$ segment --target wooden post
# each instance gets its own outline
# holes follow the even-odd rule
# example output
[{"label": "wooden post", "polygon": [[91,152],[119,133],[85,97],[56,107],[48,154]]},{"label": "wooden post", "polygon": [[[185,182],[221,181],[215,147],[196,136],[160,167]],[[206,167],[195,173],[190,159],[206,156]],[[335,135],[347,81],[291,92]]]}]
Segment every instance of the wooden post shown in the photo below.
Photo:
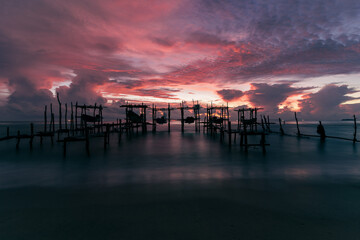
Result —
[{"label": "wooden post", "polygon": [[268,129],[266,116],[264,114],[263,116],[264,123],[265,129],[266,132]]},{"label": "wooden post", "polygon": [[228,121],[228,129],[229,141],[229,145],[231,148],[232,141],[232,137],[231,136],[232,132],[231,127],[231,121]]},{"label": "wooden post", "polygon": [[152,131],[155,132],[156,132],[156,107],[153,103],[152,112],[152,120],[153,126]]},{"label": "wooden post", "polygon": [[104,136],[104,149],[106,149],[107,145],[108,136],[106,136],[110,133],[108,132],[109,128],[109,124],[106,124],[106,126]]},{"label": "wooden post", "polygon": [[255,108],[255,132],[257,132],[257,108]]},{"label": "wooden post", "polygon": [[209,114],[209,118],[210,128],[211,136],[213,136],[213,114],[212,110],[213,112],[212,106],[212,102],[211,102]]},{"label": "wooden post", "polygon": [[52,104],[51,102],[50,105],[50,118],[49,131],[52,132],[53,117]]},{"label": "wooden post", "polygon": [[74,119],[73,108],[73,104],[71,101],[71,116],[70,125],[70,129],[72,133],[73,137],[74,135]]},{"label": "wooden post", "polygon": [[268,131],[271,132],[270,125],[269,114],[267,117]]},{"label": "wooden post", "polygon": [[78,121],[77,123],[78,119],[78,104],[76,101],[75,108],[75,131],[77,131],[78,127]]},{"label": "wooden post", "polygon": [[171,117],[170,102],[169,104],[168,102],[168,132],[172,131],[171,130],[170,124],[171,118]]},{"label": "wooden post", "polygon": [[[208,134],[209,130],[209,107],[207,104],[206,115],[206,131]],[[204,123],[204,127],[205,129],[205,125]]]},{"label": "wooden post", "polygon": [[297,136],[300,136],[301,135],[300,131],[297,117],[297,113],[295,112],[294,111],[296,123],[297,129]]},{"label": "wooden post", "polygon": [[196,133],[197,131],[197,124],[198,120],[197,119],[197,110],[195,106],[195,104],[193,101],[193,108],[194,116],[195,120],[194,118],[195,130]]},{"label": "wooden post", "polygon": [[102,133],[103,119],[103,115],[102,110],[103,112],[103,107],[104,106],[100,105],[99,109],[100,121],[100,125],[101,131]]},{"label": "wooden post", "polygon": [[228,102],[227,103],[226,112],[228,121],[230,121],[230,115],[229,111]]},{"label": "wooden post", "polygon": [[85,139],[86,151],[88,155],[89,153],[89,134],[87,126],[87,122],[85,120]]},{"label": "wooden post", "polygon": [[184,108],[182,103],[181,106],[181,132],[184,132]]},{"label": "wooden post", "polygon": [[44,116],[44,131],[46,134],[47,130],[47,105],[45,105]]},{"label": "wooden post", "polygon": [[129,134],[129,122],[128,111],[128,107],[126,107],[125,110],[126,116],[125,120],[125,124],[126,134]]},{"label": "wooden post", "polygon": [[353,142],[355,143],[357,140],[357,126],[356,117],[357,116],[353,115],[354,121],[354,135]]},{"label": "wooden post", "polygon": [[67,122],[67,114],[68,110],[67,107],[67,103],[65,103],[65,120],[64,118],[65,124],[65,129],[67,130],[68,129]]},{"label": "wooden post", "polygon": [[279,118],[280,134],[283,135],[284,135],[284,131],[282,127],[282,125],[281,118]]},{"label": "wooden post", "polygon": [[57,99],[59,106],[59,128],[61,131],[62,127],[62,121],[61,123],[62,119],[61,104],[59,97],[59,93],[57,91]]},{"label": "wooden post", "polygon": [[243,126],[244,124],[244,134],[245,148],[246,153],[248,150],[248,141],[247,134],[246,125],[244,122]]},{"label": "wooden post", "polygon": [[122,133],[122,121],[120,118],[119,123],[119,130],[118,137],[118,141],[120,144]]}]

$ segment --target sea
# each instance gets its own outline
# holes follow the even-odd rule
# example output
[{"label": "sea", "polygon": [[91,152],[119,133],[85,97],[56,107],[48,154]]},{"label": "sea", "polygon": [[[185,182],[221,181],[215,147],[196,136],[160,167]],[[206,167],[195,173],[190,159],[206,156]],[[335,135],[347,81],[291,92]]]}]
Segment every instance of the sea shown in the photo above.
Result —
[{"label": "sea", "polygon": [[[286,135],[279,135],[279,124],[271,124],[272,133],[266,135],[266,153],[258,145],[245,150],[240,144],[239,135],[229,144],[227,134],[222,142],[218,134],[212,135],[203,131],[195,133],[193,125],[186,125],[183,134],[178,123],[172,124],[172,131],[168,134],[166,125],[157,127],[157,132],[152,132],[150,126],[147,133],[134,132],[130,135],[114,133],[110,134],[110,142],[105,150],[103,138],[90,138],[90,152],[86,152],[84,141],[68,143],[66,155],[63,154],[63,143],[53,142],[46,137],[41,145],[39,138],[35,138],[32,149],[27,139],[21,141],[17,150],[15,139],[0,142],[0,239],[360,239],[360,143],[351,141],[354,137],[354,123],[350,121],[322,121],[326,135],[345,138],[349,140],[327,138],[323,141],[318,137],[296,137],[296,123],[288,121],[282,125]],[[0,122],[0,137],[6,136],[6,127],[10,128],[10,135],[15,135],[19,129],[22,134],[30,134],[30,122]],[[303,122],[298,123],[301,133],[315,136],[318,122]],[[41,122],[34,122],[35,132],[44,130]],[[260,136],[251,136],[248,143],[260,143]]]}]

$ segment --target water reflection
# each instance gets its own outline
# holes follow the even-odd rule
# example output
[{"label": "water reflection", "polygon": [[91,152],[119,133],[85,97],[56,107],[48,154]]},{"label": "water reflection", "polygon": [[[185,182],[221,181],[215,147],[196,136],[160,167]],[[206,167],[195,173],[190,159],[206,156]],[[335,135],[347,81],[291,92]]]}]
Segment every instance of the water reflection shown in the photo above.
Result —
[{"label": "water reflection", "polygon": [[137,134],[130,136],[123,135],[119,145],[117,134],[112,135],[109,148],[104,152],[102,138],[92,139],[90,143],[91,155],[86,155],[85,146],[81,143],[71,143],[68,147],[68,154],[66,159],[62,159],[62,144],[51,144],[45,140],[42,146],[35,143],[32,153],[26,144],[21,145],[20,151],[16,151],[14,141],[1,142],[0,147],[3,157],[0,161],[0,188],[25,186],[62,185],[111,186],[130,183],[166,183],[186,181],[195,182],[222,181],[228,179],[247,179],[268,178],[287,179],[291,178],[300,179],[335,177],[358,178],[360,163],[357,159],[357,145],[347,141],[327,140],[322,142],[317,139],[311,139],[272,135],[266,140],[271,144],[264,156],[260,148],[250,148],[247,153],[240,148],[239,143],[233,144],[230,151],[226,143],[220,143],[219,137],[211,137],[205,134],[171,132],[159,132],[155,134],[150,133],[145,135]]}]

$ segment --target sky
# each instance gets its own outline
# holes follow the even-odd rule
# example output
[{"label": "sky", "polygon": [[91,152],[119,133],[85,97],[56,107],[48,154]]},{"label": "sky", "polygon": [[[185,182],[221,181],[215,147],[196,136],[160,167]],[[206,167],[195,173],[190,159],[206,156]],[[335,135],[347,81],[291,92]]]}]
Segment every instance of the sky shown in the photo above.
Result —
[{"label": "sky", "polygon": [[44,105],[56,102],[57,91],[63,103],[77,102],[81,104],[104,104],[115,114],[120,104],[126,102],[154,102],[159,105],[170,103],[175,104],[185,101],[191,105],[192,100],[199,100],[201,104],[262,107],[266,113],[291,119],[294,111],[299,112],[302,119],[311,120],[326,120],[348,118],[360,112],[360,1],[355,0],[165,0],[86,0],[0,0],[0,120],[22,120],[42,116]]}]

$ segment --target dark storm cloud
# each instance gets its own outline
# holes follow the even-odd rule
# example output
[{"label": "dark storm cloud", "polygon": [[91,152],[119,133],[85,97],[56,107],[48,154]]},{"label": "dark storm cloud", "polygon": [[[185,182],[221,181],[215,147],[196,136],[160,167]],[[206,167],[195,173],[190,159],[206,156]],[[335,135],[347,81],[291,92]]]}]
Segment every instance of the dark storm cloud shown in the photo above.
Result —
[{"label": "dark storm cloud", "polygon": [[303,93],[305,90],[309,90],[311,88],[299,88],[293,87],[289,84],[274,84],[272,85],[264,83],[253,83],[252,85],[253,89],[246,92],[246,96],[247,96],[250,102],[256,106],[260,106],[264,108],[269,111],[273,111],[277,112],[279,104],[286,100],[290,96]]},{"label": "dark storm cloud", "polygon": [[0,107],[1,116],[3,120],[16,120],[35,119],[39,119],[43,116],[41,114],[45,105],[50,103],[54,100],[53,95],[48,89],[39,89],[34,85],[33,81],[23,77],[14,77],[9,79],[9,83],[8,83],[12,90],[12,93],[8,96],[8,100],[6,105]]},{"label": "dark storm cloud", "polygon": [[238,99],[242,97],[245,94],[242,91],[234,89],[223,89],[218,91],[217,90],[217,94],[221,96],[221,98],[225,101],[230,101],[230,102]]},{"label": "dark storm cloud", "polygon": [[57,91],[60,95],[62,99],[63,99],[67,102],[78,102],[81,104],[93,104],[95,103],[102,104],[106,103],[106,99],[96,92],[96,87],[100,85],[100,86],[104,84],[109,82],[108,78],[105,74],[94,71],[79,71],[75,73],[78,74],[73,80],[69,87],[63,86],[58,88]]},{"label": "dark storm cloud", "polygon": [[247,52],[226,52],[215,60],[198,62],[194,62],[194,65],[199,66],[196,73],[197,77],[206,79],[203,69],[212,69],[215,76],[220,74],[230,81],[246,81],[250,78],[256,78],[286,75],[292,75],[305,77],[344,73],[359,72],[360,58],[360,31],[356,23],[360,21],[360,2],[351,0],[342,1],[338,0],[324,1],[320,0],[310,1],[289,1],[277,0],[264,2],[260,1],[202,1],[200,5],[204,11],[198,18],[203,30],[195,39],[213,44],[223,45],[223,39],[229,36],[237,40],[231,40],[238,47],[243,46]]},{"label": "dark storm cloud", "polygon": [[[308,94],[305,99],[300,101],[300,105],[303,116],[308,117],[316,117],[320,119],[324,119],[333,118],[336,116],[343,116],[344,112],[344,108],[342,104],[347,101],[357,99],[348,95],[356,92],[354,89],[346,85],[341,85],[341,86],[330,84],[325,86],[315,93]],[[350,107],[344,107],[347,108],[352,108]]]}]

